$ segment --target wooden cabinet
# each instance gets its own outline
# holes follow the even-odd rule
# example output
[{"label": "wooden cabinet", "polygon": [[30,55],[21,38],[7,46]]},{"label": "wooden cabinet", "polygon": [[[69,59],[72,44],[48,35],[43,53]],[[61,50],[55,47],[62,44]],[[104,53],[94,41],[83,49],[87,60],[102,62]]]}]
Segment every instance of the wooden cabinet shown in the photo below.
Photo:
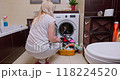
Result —
[{"label": "wooden cabinet", "polygon": [[115,8],[115,3],[113,3],[117,0],[85,0],[85,16],[97,16],[97,12],[99,11],[103,11],[103,13],[105,9],[108,9]]},{"label": "wooden cabinet", "polygon": [[83,38],[84,36],[84,41],[85,45],[87,45],[91,42],[89,42],[90,38],[89,34],[90,36],[90,27],[91,19],[85,19],[85,25],[84,30],[84,34]]},{"label": "wooden cabinet", "polygon": [[120,22],[120,0],[115,0],[116,2],[115,1],[116,6],[114,7],[116,7],[115,12],[116,20]]},{"label": "wooden cabinet", "polygon": [[13,47],[12,46],[12,42],[11,35],[10,35],[0,38],[0,61],[1,61],[9,55],[10,55],[11,52],[12,54]]},{"label": "wooden cabinet", "polygon": [[119,7],[120,0],[85,0],[85,16],[97,16],[98,11],[103,11],[103,13],[105,9],[114,9],[114,13],[115,19],[116,20],[120,22],[120,5]]},{"label": "wooden cabinet", "polygon": [[107,42],[112,41],[112,36],[114,24],[114,21],[115,17],[85,17],[85,21],[84,32],[83,38],[84,36],[84,45],[86,46],[91,43],[98,42]]},{"label": "wooden cabinet", "polygon": [[18,48],[25,43],[25,37],[26,39],[25,34],[25,30],[17,32],[13,34],[12,33],[13,46],[13,48]]},{"label": "wooden cabinet", "polygon": [[24,46],[28,35],[28,29],[24,30],[8,35],[3,37],[0,37],[0,63],[7,63],[7,64],[11,63],[17,59],[25,50]]}]

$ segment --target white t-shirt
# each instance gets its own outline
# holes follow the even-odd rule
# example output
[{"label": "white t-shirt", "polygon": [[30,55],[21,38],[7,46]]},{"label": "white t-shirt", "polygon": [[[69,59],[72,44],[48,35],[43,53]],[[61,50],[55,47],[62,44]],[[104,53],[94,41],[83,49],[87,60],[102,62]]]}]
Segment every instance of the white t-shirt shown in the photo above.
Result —
[{"label": "white t-shirt", "polygon": [[[27,45],[31,47],[34,47],[34,45],[40,43],[39,46],[41,43],[42,41],[42,43],[48,41],[49,41],[48,36],[48,28],[50,24],[51,24],[56,20],[54,18],[47,14],[46,14],[37,26],[32,25],[32,26],[29,33],[26,44]],[[36,22],[37,18],[36,18],[33,23],[34,24]],[[26,46],[27,50],[31,50],[27,47]]]}]

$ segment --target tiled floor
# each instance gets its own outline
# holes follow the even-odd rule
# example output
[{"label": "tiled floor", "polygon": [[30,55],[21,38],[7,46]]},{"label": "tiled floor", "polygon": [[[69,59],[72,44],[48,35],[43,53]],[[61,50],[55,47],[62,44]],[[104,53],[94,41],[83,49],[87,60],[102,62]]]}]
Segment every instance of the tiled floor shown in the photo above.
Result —
[{"label": "tiled floor", "polygon": [[[87,63],[82,54],[79,54],[77,53],[73,56],[63,56],[56,54],[49,59],[50,63],[53,64],[87,64]],[[28,54],[26,53],[28,52],[24,52],[13,64],[33,64],[38,60],[32,57]]]}]

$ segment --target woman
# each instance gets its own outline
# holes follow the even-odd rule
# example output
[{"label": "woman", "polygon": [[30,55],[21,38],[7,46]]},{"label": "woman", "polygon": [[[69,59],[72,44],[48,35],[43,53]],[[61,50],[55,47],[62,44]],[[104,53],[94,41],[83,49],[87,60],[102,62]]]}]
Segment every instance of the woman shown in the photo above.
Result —
[{"label": "woman", "polygon": [[61,39],[59,37],[55,36],[54,37],[55,31],[55,19],[53,17],[54,7],[53,3],[48,0],[46,0],[42,3],[41,7],[41,11],[40,9],[38,16],[33,20],[32,26],[29,33],[26,44],[26,49],[29,54],[34,57],[38,59],[39,60],[35,63],[46,64],[44,63],[48,64],[49,63],[48,61],[48,57],[52,56],[53,55],[58,51],[61,46],[62,45],[58,42],[61,42]]}]

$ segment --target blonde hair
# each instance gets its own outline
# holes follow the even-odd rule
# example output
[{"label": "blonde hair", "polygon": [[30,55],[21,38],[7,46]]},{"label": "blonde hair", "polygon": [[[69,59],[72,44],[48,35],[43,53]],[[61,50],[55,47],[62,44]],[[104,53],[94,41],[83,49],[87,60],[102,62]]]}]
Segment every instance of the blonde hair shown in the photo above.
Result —
[{"label": "blonde hair", "polygon": [[[50,0],[46,0],[44,1],[43,1],[41,5],[40,10],[37,16],[36,15],[37,20],[35,21],[35,25],[36,25],[40,22],[42,18],[41,15],[44,13],[49,15],[53,17],[55,16],[53,15],[54,9],[54,5]],[[34,23],[35,18],[33,21]],[[32,24],[33,26],[33,23]]]}]

